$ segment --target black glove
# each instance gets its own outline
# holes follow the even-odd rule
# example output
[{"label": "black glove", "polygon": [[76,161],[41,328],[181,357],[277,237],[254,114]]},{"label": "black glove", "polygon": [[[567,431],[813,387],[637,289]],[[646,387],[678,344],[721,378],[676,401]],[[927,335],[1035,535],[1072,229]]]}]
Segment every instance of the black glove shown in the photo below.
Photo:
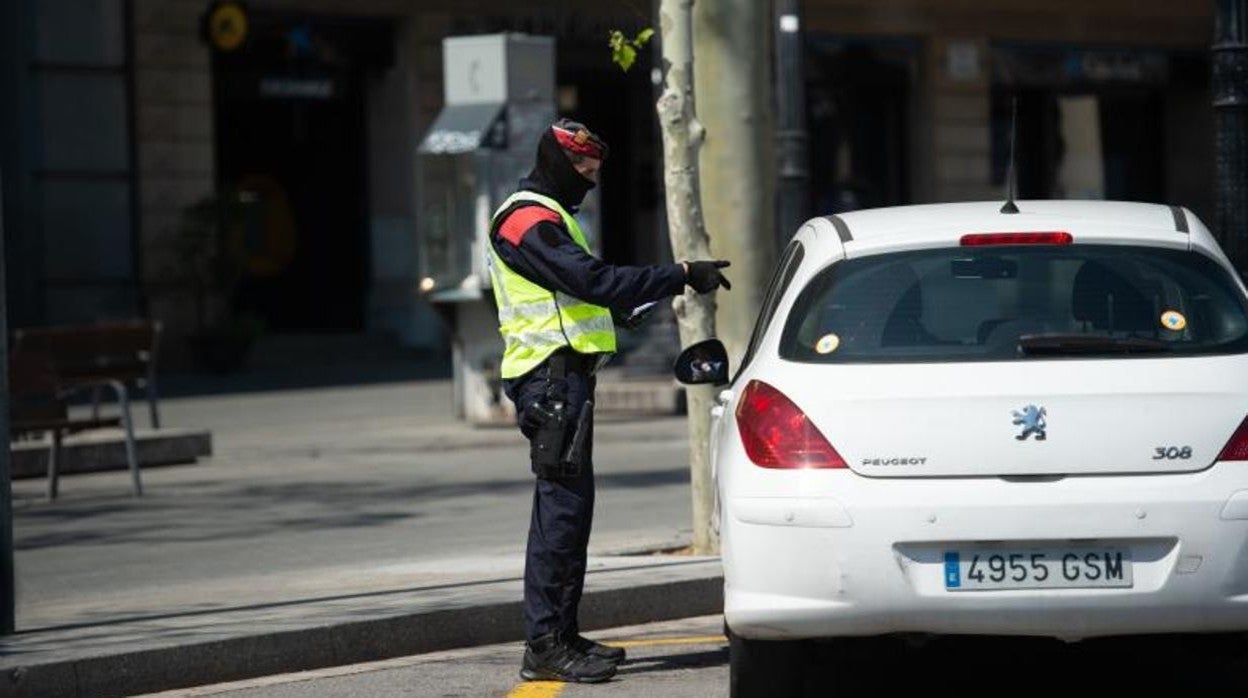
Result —
[{"label": "black glove", "polygon": [[723,260],[715,260],[713,261],[699,261],[687,262],[688,268],[686,276],[686,284],[699,293],[709,293],[722,285],[725,289],[731,290],[731,285],[727,278],[718,270],[730,266],[730,262]]}]

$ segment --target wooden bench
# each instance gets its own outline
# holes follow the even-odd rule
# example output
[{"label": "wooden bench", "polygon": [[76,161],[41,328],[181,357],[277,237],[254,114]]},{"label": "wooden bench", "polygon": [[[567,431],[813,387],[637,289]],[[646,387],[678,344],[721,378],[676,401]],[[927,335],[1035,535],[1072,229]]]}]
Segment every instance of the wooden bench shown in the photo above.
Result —
[{"label": "wooden bench", "polygon": [[98,416],[99,388],[114,380],[120,381],[130,389],[142,389],[149,405],[152,429],[160,429],[156,376],[158,349],[162,328],[160,322],[132,321],[104,324],[18,329],[14,331],[11,353],[15,355],[26,353],[50,358],[57,376],[65,389],[87,384],[93,388],[93,413]]},{"label": "wooden bench", "polygon": [[[48,496],[54,500],[58,492],[58,461],[64,435],[97,428],[121,426],[124,430],[126,455],[135,496],[141,496],[142,488],[135,448],[134,431],[130,407],[131,387],[142,387],[148,400],[153,427],[160,427],[155,378],[155,360],[160,331],[159,323],[134,322],[108,325],[22,329],[14,331],[9,373],[11,404],[10,432],[16,437],[49,432],[52,441],[48,469]],[[93,407],[90,419],[70,417],[69,401],[75,394],[91,390]],[[98,411],[102,389],[109,389],[115,394],[120,413],[118,417],[103,418]]]}]

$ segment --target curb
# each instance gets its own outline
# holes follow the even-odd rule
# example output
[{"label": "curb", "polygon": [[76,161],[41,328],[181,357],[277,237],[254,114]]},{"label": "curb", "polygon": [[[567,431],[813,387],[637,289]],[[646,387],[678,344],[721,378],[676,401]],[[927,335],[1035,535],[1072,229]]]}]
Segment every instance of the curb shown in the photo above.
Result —
[{"label": "curb", "polygon": [[[255,634],[199,643],[153,648],[15,667],[0,674],[0,698],[64,696],[102,698],[155,692],[425,653],[523,640],[522,602],[515,600],[332,624],[280,632]],[[586,588],[579,613],[584,631],[715,614],[723,610],[723,575],[716,575],[612,588]]]}]

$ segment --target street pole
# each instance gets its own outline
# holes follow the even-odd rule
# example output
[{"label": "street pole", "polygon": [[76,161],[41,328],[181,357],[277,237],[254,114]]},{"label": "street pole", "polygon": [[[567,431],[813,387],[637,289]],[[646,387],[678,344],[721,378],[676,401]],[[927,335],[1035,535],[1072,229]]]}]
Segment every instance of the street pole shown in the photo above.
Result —
[{"label": "street pole", "polygon": [[7,327],[7,306],[4,233],[3,178],[0,172],[0,598],[0,636],[12,634],[15,630],[15,580],[9,430],[9,411]]},{"label": "street pole", "polygon": [[800,0],[775,0],[775,25],[777,124],[776,138],[777,156],[777,231],[778,249],[782,249],[810,215],[809,187],[808,146],[805,112],[805,88],[802,64],[803,43],[800,22]]},{"label": "street pole", "polygon": [[1213,103],[1215,119],[1216,159],[1216,206],[1215,233],[1234,266],[1243,275],[1248,269],[1248,0],[1217,0],[1212,51],[1213,75]]}]

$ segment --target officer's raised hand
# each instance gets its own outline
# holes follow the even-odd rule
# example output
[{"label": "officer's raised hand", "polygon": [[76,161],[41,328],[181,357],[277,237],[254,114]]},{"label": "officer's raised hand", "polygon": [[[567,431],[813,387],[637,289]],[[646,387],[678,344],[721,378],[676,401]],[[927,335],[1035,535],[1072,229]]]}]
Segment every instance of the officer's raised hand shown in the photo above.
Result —
[{"label": "officer's raised hand", "polygon": [[718,270],[730,266],[730,262],[723,260],[715,260],[711,261],[703,260],[702,261],[684,262],[686,269],[686,284],[699,293],[708,293],[715,290],[721,286],[728,290],[732,289],[729,280]]}]

